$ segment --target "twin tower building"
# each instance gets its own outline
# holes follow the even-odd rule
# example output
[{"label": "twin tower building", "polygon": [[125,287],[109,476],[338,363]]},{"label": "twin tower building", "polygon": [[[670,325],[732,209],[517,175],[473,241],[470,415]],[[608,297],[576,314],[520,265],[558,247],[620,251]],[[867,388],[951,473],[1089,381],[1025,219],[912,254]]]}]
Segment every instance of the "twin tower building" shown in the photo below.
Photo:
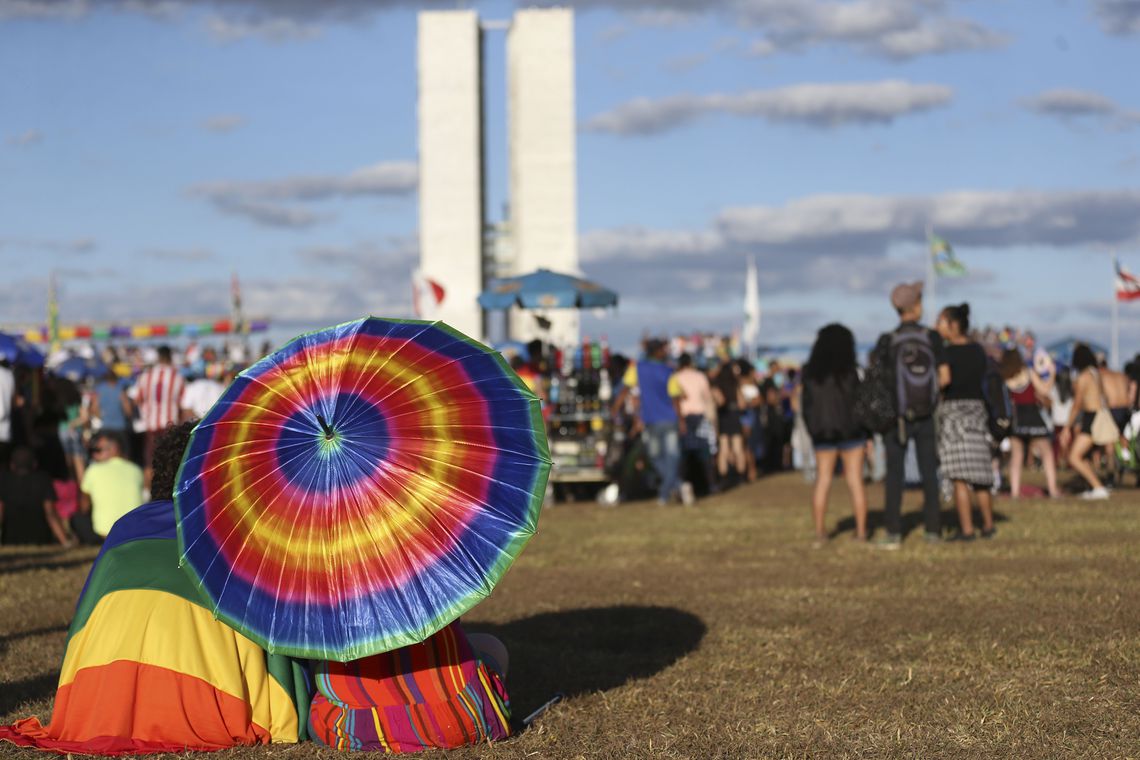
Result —
[{"label": "twin tower building", "polygon": [[[420,281],[430,283],[429,296],[416,299],[422,316],[439,319],[472,336],[487,337],[488,321],[475,299],[492,278],[526,273],[542,268],[568,273],[578,272],[576,181],[576,137],[573,12],[566,8],[520,10],[508,24],[481,23],[475,10],[422,12],[418,22],[419,161],[420,171]],[[492,31],[506,27],[507,97],[508,208],[503,223],[490,225],[486,209],[483,48]],[[509,317],[511,338],[523,340],[541,337],[566,346],[579,341],[578,313],[571,310],[557,310],[541,315],[551,323],[548,330],[539,328],[535,315],[514,309]]]}]

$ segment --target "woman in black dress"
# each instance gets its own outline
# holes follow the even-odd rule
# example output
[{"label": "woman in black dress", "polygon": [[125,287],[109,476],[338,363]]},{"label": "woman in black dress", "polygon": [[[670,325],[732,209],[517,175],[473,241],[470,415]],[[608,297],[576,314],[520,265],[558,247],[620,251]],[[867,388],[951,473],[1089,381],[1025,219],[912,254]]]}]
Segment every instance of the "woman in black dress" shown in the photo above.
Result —
[{"label": "woman in black dress", "polygon": [[988,359],[983,348],[969,338],[969,305],[964,304],[944,308],[936,326],[946,343],[945,352],[950,371],[950,383],[944,386],[938,409],[939,449],[942,477],[952,481],[961,530],[956,540],[970,541],[976,537],[972,516],[971,492],[975,493],[983,517],[982,538],[989,538],[995,534],[992,504],[993,467],[992,441],[983,385]]},{"label": "woman in black dress", "polygon": [[841,324],[830,324],[820,330],[804,370],[801,403],[804,420],[812,440],[817,466],[817,475],[812,498],[812,507],[817,547],[827,540],[825,518],[828,496],[834,472],[839,461],[843,464],[844,475],[852,502],[855,521],[855,539],[866,541],[867,504],[863,480],[866,433],[856,421],[852,410],[860,381],[857,372],[854,335]]},{"label": "woman in black dress", "polygon": [[745,477],[747,468],[741,417],[744,409],[744,401],[741,388],[740,365],[733,360],[721,367],[712,384],[712,392],[717,408],[718,449],[717,454],[717,467],[719,476],[723,485],[727,477],[730,463],[735,469],[737,478]]}]

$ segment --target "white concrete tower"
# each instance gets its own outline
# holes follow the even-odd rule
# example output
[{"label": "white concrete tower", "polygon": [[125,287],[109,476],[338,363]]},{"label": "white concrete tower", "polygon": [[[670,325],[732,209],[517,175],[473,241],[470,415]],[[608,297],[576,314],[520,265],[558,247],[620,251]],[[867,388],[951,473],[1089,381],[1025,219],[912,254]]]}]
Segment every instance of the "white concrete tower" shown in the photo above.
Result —
[{"label": "white concrete tower", "polygon": [[483,192],[481,31],[476,11],[421,12],[418,17],[419,166],[420,274],[443,288],[443,298],[438,304],[421,302],[422,317],[439,319],[473,337],[483,339],[482,315],[476,300],[482,289]]},{"label": "white concrete tower", "polygon": [[[572,9],[555,8],[517,11],[507,37],[508,129],[510,220],[515,274],[525,274],[542,267],[569,274],[578,273],[574,21]],[[557,344],[568,345],[580,342],[579,316],[575,310],[553,310],[547,313],[552,323],[550,338]],[[516,310],[512,315],[512,337],[526,341],[538,335],[533,314]]]}]

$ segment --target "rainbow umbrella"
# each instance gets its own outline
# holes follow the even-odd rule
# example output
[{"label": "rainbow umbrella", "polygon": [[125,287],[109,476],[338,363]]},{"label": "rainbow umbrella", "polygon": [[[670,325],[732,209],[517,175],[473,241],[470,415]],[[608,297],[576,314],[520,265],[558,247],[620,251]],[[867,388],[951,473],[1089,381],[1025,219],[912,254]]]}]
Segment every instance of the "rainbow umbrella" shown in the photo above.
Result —
[{"label": "rainbow umbrella", "polygon": [[243,372],[195,429],[178,477],[174,500],[183,565],[213,603],[214,614],[273,653],[309,658],[346,661],[420,642],[487,597],[535,531],[551,463],[538,400],[496,352],[441,323],[367,318],[301,336]]}]

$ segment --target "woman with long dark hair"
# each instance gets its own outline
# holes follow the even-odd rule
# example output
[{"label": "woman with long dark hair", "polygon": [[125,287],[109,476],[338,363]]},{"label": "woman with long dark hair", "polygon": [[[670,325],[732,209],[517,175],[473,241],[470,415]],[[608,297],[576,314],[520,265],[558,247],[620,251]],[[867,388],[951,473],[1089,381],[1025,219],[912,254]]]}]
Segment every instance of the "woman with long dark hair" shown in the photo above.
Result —
[{"label": "woman with long dark hair", "polygon": [[957,540],[970,541],[976,537],[972,517],[971,491],[975,494],[983,517],[982,538],[991,538],[996,531],[994,526],[991,488],[993,484],[992,437],[989,431],[989,417],[985,403],[984,382],[988,359],[983,348],[969,338],[969,305],[947,306],[941,313],[936,327],[946,343],[945,352],[950,371],[950,381],[943,388],[941,401],[938,408],[939,448],[942,477],[952,480],[960,525]]},{"label": "woman with long dark hair", "polygon": [[1073,369],[1077,374],[1074,390],[1074,401],[1067,423],[1061,433],[1061,443],[1069,446],[1068,461],[1073,468],[1089,485],[1089,490],[1081,494],[1080,498],[1087,500],[1103,500],[1109,498],[1109,493],[1086,458],[1096,446],[1092,434],[1097,412],[1104,408],[1112,413],[1118,429],[1127,421],[1127,380],[1119,374],[1099,367],[1096,355],[1086,344],[1076,344],[1073,353]]},{"label": "woman with long dark hair", "polygon": [[856,540],[865,541],[867,537],[867,504],[863,481],[864,454],[866,434],[855,418],[852,410],[860,381],[857,370],[854,336],[849,329],[835,322],[824,327],[819,331],[807,364],[803,369],[802,412],[813,446],[818,471],[811,501],[817,546],[821,546],[828,536],[825,526],[825,517],[830,487],[837,464],[841,461],[854,512]]},{"label": "woman with long dark hair", "polygon": [[1053,382],[1045,380],[1027,366],[1021,353],[1016,347],[1005,350],[999,363],[999,369],[1009,391],[1014,410],[1013,433],[1011,438],[1010,483],[1011,497],[1017,499],[1020,495],[1021,476],[1027,453],[1036,453],[1041,459],[1046,475],[1049,496],[1055,499],[1058,495],[1056,471],[1052,441],[1052,431],[1043,414],[1043,405],[1050,396]]},{"label": "woman with long dark hair", "polygon": [[745,452],[742,419],[745,404],[741,387],[741,376],[740,365],[733,360],[721,367],[712,383],[712,392],[717,408],[718,447],[717,452],[717,468],[722,487],[726,482],[730,463],[735,470],[737,478],[745,478],[748,471]]}]

